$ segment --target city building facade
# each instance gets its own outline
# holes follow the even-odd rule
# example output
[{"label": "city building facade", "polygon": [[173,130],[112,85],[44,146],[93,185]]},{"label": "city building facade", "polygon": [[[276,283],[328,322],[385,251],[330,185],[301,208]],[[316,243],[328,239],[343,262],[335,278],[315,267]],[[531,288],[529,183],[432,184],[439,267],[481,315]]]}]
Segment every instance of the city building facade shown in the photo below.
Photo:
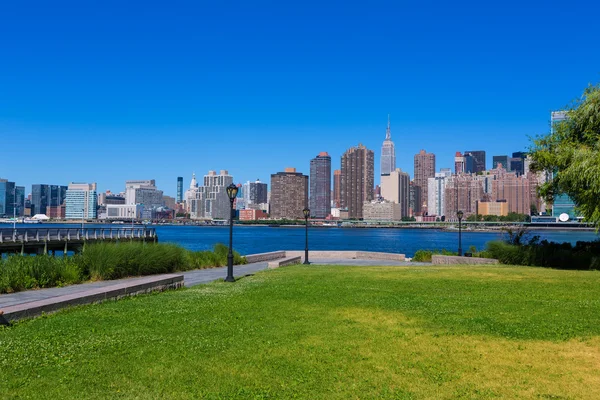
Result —
[{"label": "city building facade", "polygon": [[448,168],[441,168],[439,173],[435,173],[435,178],[428,178],[428,215],[445,216],[445,189],[448,178],[452,176],[452,171]]},{"label": "city building facade", "polygon": [[336,209],[341,207],[341,170],[334,170],[333,177],[333,205]]},{"label": "city building facade", "polygon": [[176,199],[176,203],[182,203],[183,199],[183,177],[177,177],[177,186]]},{"label": "city building facade", "polygon": [[464,151],[464,154],[470,154],[473,158],[473,166],[474,164],[473,170],[468,172],[477,173],[482,172],[486,170],[486,152],[482,150],[478,150],[474,151]]},{"label": "city building facade", "polygon": [[226,191],[227,186],[233,183],[233,177],[229,174],[227,170],[221,170],[219,174],[211,170],[204,176],[203,185],[198,187],[195,199],[192,200],[191,215],[191,219],[222,219],[229,220],[231,217],[231,203]]},{"label": "city building facade", "polygon": [[280,172],[271,175],[270,216],[275,219],[304,219],[303,209],[308,206],[309,176],[296,172],[296,168],[286,168],[284,172]]},{"label": "city building facade", "polygon": [[424,150],[422,150],[414,156],[414,185],[420,188],[420,194],[419,198],[420,202],[414,204],[415,208],[413,210],[414,213],[423,213],[427,212],[428,188],[428,179],[435,177],[435,155],[431,153],[428,153]]},{"label": "city building facade", "polygon": [[310,185],[309,200],[309,208],[312,217],[322,219],[326,218],[330,214],[331,204],[331,158],[327,152],[322,152],[314,158],[310,160],[310,176],[309,181]]},{"label": "city building facade", "polygon": [[361,144],[359,146],[351,148],[344,153],[341,158],[341,208],[348,208],[348,214],[350,219],[362,219],[363,205],[365,201],[369,202],[373,200],[374,176],[374,153]]},{"label": "city building facade", "polygon": [[457,211],[462,211],[465,218],[471,215],[476,214],[477,210],[477,202],[485,197],[482,184],[475,174],[461,174],[447,177],[444,193],[444,215],[447,221],[457,221]]},{"label": "city building facade", "polygon": [[58,206],[64,203],[66,196],[67,186],[40,184],[33,184],[32,187],[31,210],[31,215],[40,214],[46,214],[46,206]]},{"label": "city building facade", "polygon": [[8,217],[12,217],[15,215],[16,197],[16,186],[15,182],[9,182],[8,179],[0,179],[0,216]]},{"label": "city building facade", "polygon": [[496,176],[492,183],[492,201],[506,201],[509,214],[510,212],[529,215],[531,210],[531,202],[530,183],[528,178],[522,175],[518,175],[515,171],[508,172],[502,168],[490,171]]},{"label": "city building facade", "polygon": [[244,201],[244,208],[250,208],[251,205],[256,204],[262,204],[268,202],[268,187],[267,183],[263,183],[258,179],[254,182],[247,181],[242,188],[242,193]]},{"label": "city building facade", "polygon": [[498,156],[493,156],[493,160],[492,169],[496,169],[498,166],[498,164],[501,164],[502,168],[503,168],[508,171],[510,170],[509,157],[506,155],[502,155]]},{"label": "city building facade", "polygon": [[70,183],[66,192],[65,205],[65,219],[75,219],[79,220],[86,219],[97,219],[97,187],[96,183],[86,184],[88,183]]},{"label": "city building facade", "polygon": [[363,206],[363,220],[388,221],[400,221],[402,218],[402,212],[400,204],[386,201],[373,201],[369,202],[365,202]]},{"label": "city building facade", "polygon": [[386,131],[386,137],[383,143],[381,152],[380,167],[380,175],[389,174],[396,169],[396,163],[395,146],[391,139],[390,120],[388,114],[388,123]]},{"label": "city building facade", "polygon": [[395,170],[388,174],[381,175],[381,197],[389,202],[400,204],[401,217],[408,217],[410,214],[410,206],[409,202],[410,198],[410,177],[408,173],[404,172],[399,168],[396,168]]}]

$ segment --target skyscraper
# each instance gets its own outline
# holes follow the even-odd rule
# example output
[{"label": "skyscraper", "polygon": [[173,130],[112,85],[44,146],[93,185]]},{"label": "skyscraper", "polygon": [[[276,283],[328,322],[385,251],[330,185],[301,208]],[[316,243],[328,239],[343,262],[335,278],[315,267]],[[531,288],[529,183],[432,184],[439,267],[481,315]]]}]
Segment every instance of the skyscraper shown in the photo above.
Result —
[{"label": "skyscraper", "polygon": [[479,150],[475,151],[464,151],[464,154],[470,154],[473,158],[474,168],[472,172],[476,173],[485,171],[486,169],[486,152],[482,150]]},{"label": "skyscraper", "polygon": [[348,149],[341,157],[341,208],[348,208],[348,214],[349,218],[359,219],[363,217],[363,202],[373,200],[374,176],[374,153],[361,144],[359,146]]},{"label": "skyscraper", "polygon": [[268,188],[267,184],[262,182],[258,179],[254,182],[247,181],[243,186],[243,192],[244,202],[245,208],[249,208],[250,205],[255,204],[263,204],[268,202]]},{"label": "skyscraper", "polygon": [[97,215],[97,200],[96,183],[89,184],[83,183],[70,183],[66,192],[65,205],[66,203],[65,216],[66,219],[74,219],[78,220],[85,219],[96,219]]},{"label": "skyscraper", "polygon": [[496,169],[498,164],[501,164],[504,169],[508,171],[510,170],[510,166],[508,160],[508,156],[504,155],[500,155],[502,156],[493,156],[493,162],[492,169]]},{"label": "skyscraper", "polygon": [[389,114],[388,116],[388,123],[386,133],[386,137],[383,143],[382,148],[381,154],[380,173],[381,175],[388,174],[395,170],[396,166],[395,146],[391,139],[390,123]]},{"label": "skyscraper", "polygon": [[439,173],[435,173],[435,178],[428,178],[428,211],[429,215],[435,215],[440,217],[445,215],[445,190],[447,181],[452,175],[451,169],[447,168],[442,168]]},{"label": "skyscraper", "polygon": [[226,192],[226,187],[233,183],[233,177],[229,175],[227,170],[221,170],[219,174],[211,170],[204,176],[203,185],[198,188],[195,199],[192,199],[191,216],[192,219],[222,219],[229,220],[231,216],[231,206],[229,198]]},{"label": "skyscraper", "polygon": [[401,217],[409,217],[410,177],[408,173],[404,172],[399,168],[397,168],[389,174],[381,175],[381,196],[386,200],[390,202],[400,204]]},{"label": "skyscraper", "polygon": [[519,176],[524,174],[525,159],[527,154],[524,152],[514,152],[513,154],[512,152],[512,157],[510,160],[510,171],[514,172]]},{"label": "skyscraper", "polygon": [[270,201],[271,217],[279,219],[287,218],[288,219],[304,219],[303,210],[308,204],[309,177],[298,172],[293,168],[286,168],[284,172],[280,172],[271,175],[271,192]]},{"label": "skyscraper", "polygon": [[331,213],[331,158],[327,152],[322,152],[310,161],[310,184],[309,207],[311,211],[311,216],[318,218],[325,218]]},{"label": "skyscraper", "polygon": [[333,179],[333,201],[334,205],[337,209],[341,207],[341,170],[334,170]]},{"label": "skyscraper", "polygon": [[182,203],[183,199],[183,177],[177,177],[177,186],[176,199],[176,203]]},{"label": "skyscraper", "polygon": [[0,179],[0,216],[12,217],[14,213],[15,202],[15,197],[16,191],[14,182],[10,182],[6,179]]},{"label": "skyscraper", "polygon": [[46,207],[50,206],[55,207],[62,205],[66,197],[67,186],[50,185],[40,184],[32,184],[31,214],[46,214]]},{"label": "skyscraper", "polygon": [[435,177],[435,155],[432,153],[428,153],[424,150],[422,150],[414,156],[414,185],[420,188],[420,203],[416,204],[413,212],[418,213],[424,213],[427,211],[428,191],[428,179]]}]

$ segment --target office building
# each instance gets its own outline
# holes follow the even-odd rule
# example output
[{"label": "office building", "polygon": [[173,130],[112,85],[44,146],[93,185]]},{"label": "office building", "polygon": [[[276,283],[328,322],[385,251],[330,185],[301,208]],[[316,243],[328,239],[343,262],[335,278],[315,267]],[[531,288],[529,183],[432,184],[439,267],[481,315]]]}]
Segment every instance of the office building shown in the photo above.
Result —
[{"label": "office building", "polygon": [[411,181],[409,191],[409,216],[415,216],[415,209],[419,208],[422,203],[421,198],[421,188],[415,185],[414,181]]},{"label": "office building", "polygon": [[474,167],[472,171],[469,172],[477,173],[482,172],[486,170],[486,152],[482,150],[478,150],[476,151],[464,151],[464,154],[469,154],[473,157],[473,161]]},{"label": "office building", "polygon": [[272,218],[277,219],[304,219],[303,209],[308,207],[309,177],[298,172],[297,173],[295,168],[286,168],[284,172],[280,172],[271,175],[270,213]]},{"label": "office building", "polygon": [[242,190],[242,194],[243,198],[244,208],[249,208],[252,206],[250,205],[268,203],[268,187],[267,183],[263,183],[258,179],[253,182],[248,181],[243,185]]},{"label": "office building", "polygon": [[525,173],[525,161],[527,154],[524,152],[516,152],[512,153],[512,158],[509,159],[510,166],[510,170],[511,172],[515,172],[518,176],[524,175]]},{"label": "office building", "polygon": [[218,174],[211,170],[204,176],[203,185],[198,187],[195,199],[192,199],[191,214],[191,219],[220,219],[229,220],[231,217],[231,203],[226,191],[227,186],[233,183],[233,177],[229,174],[227,170],[221,170]]},{"label": "office building", "polygon": [[15,209],[16,201],[16,186],[14,182],[10,182],[6,179],[0,179],[0,216],[9,217],[13,217]]},{"label": "office building", "polygon": [[32,187],[31,210],[31,215],[40,214],[46,214],[46,206],[52,206],[56,207],[63,204],[66,197],[67,186],[39,184],[33,184]]},{"label": "office building", "polygon": [[442,168],[439,173],[435,173],[434,178],[428,178],[428,215],[444,216],[445,208],[445,189],[448,178],[452,176],[452,171],[448,168]]},{"label": "office building", "polygon": [[73,219],[80,220],[84,219],[88,220],[97,218],[97,200],[96,183],[89,184],[85,183],[70,183],[66,192],[65,206],[65,219]]},{"label": "office building", "polygon": [[390,123],[389,114],[388,116],[388,123],[386,131],[386,137],[383,143],[381,152],[380,169],[380,175],[389,174],[396,169],[396,163],[395,146],[391,139]]},{"label": "office building", "polygon": [[334,170],[333,177],[333,205],[336,209],[341,207],[341,170]]},{"label": "office building", "polygon": [[146,210],[161,207],[163,206],[163,191],[157,189],[155,185],[155,180],[134,180],[126,181],[126,187],[125,194],[126,204],[142,204]]},{"label": "office building", "polygon": [[395,203],[384,201],[373,201],[369,202],[365,202],[363,206],[363,220],[386,221],[400,221],[402,217],[401,205],[399,203]]},{"label": "office building", "polygon": [[314,158],[310,160],[310,176],[309,181],[310,185],[309,200],[309,208],[311,211],[311,216],[315,218],[322,219],[326,218],[330,214],[331,204],[331,158],[327,152],[322,152]]},{"label": "office building", "polygon": [[427,212],[428,186],[428,179],[435,177],[435,155],[431,153],[428,153],[424,150],[422,150],[414,156],[414,185],[420,188],[420,203],[415,205],[415,209],[412,210],[415,214]]},{"label": "office building", "polygon": [[16,186],[15,191],[16,189],[16,215],[19,216],[24,216],[25,206],[25,187],[23,186]]},{"label": "office building", "polygon": [[498,156],[493,156],[493,160],[492,169],[496,169],[498,166],[498,164],[501,164],[502,168],[503,168],[508,171],[510,170],[509,157],[505,155],[502,155]]},{"label": "office building", "polygon": [[399,204],[401,212],[401,217],[408,217],[410,214],[409,208],[410,190],[410,177],[408,173],[404,172],[399,168],[396,168],[395,170],[388,174],[381,175],[381,197],[389,202]]},{"label": "office building", "polygon": [[348,215],[350,219],[362,219],[363,207],[364,202],[373,200],[374,176],[374,152],[359,143],[359,146],[351,148],[344,153],[341,158],[341,208],[348,208]]},{"label": "office building", "polygon": [[176,199],[176,203],[182,203],[183,199],[183,177],[177,177],[177,186]]}]

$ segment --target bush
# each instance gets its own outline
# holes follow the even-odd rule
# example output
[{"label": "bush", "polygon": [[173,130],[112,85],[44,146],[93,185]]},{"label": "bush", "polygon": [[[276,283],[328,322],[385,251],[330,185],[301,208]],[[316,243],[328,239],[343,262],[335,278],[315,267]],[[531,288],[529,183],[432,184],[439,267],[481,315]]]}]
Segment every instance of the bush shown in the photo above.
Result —
[{"label": "bush", "polygon": [[[130,276],[137,276],[175,272],[201,268],[216,267],[226,265],[227,261],[228,247],[222,244],[216,244],[213,251],[191,252],[175,244],[161,243],[119,242],[117,243],[102,242],[85,245],[82,253],[67,257],[55,257],[47,255],[12,255],[4,259],[0,258],[0,293],[5,293],[37,288],[42,288],[77,283],[87,280],[104,280],[117,279]],[[247,260],[234,250],[234,264],[245,264]]]},{"label": "bush", "polygon": [[413,257],[412,260],[418,262],[432,262],[432,255],[438,255],[455,256],[459,253],[443,249],[441,250],[418,250]]}]

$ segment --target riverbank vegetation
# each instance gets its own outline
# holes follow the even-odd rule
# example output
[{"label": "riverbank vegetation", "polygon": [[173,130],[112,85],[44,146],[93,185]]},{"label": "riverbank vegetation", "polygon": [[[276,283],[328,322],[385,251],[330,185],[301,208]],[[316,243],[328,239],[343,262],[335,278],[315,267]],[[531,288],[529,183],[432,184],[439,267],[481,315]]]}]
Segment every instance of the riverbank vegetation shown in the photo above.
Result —
[{"label": "riverbank vegetation", "polygon": [[598,364],[600,345],[600,274],[524,267],[350,267],[313,265],[288,267],[257,273],[231,284],[223,282],[75,308],[0,329],[0,377],[0,398],[51,398],[70,399],[93,398],[182,398],[300,398],[323,399],[371,398],[557,398],[599,399]]},{"label": "riverbank vegetation", "polygon": [[[174,244],[160,243],[121,242],[119,243],[95,243],[86,245],[82,253],[64,257],[45,255],[11,255],[5,258],[0,258],[0,293],[7,293],[31,289],[68,285],[90,280],[109,280],[127,277],[166,273],[227,265],[228,247],[222,244],[216,244],[213,251],[190,251]],[[245,259],[234,251],[234,264],[245,264]]]}]

